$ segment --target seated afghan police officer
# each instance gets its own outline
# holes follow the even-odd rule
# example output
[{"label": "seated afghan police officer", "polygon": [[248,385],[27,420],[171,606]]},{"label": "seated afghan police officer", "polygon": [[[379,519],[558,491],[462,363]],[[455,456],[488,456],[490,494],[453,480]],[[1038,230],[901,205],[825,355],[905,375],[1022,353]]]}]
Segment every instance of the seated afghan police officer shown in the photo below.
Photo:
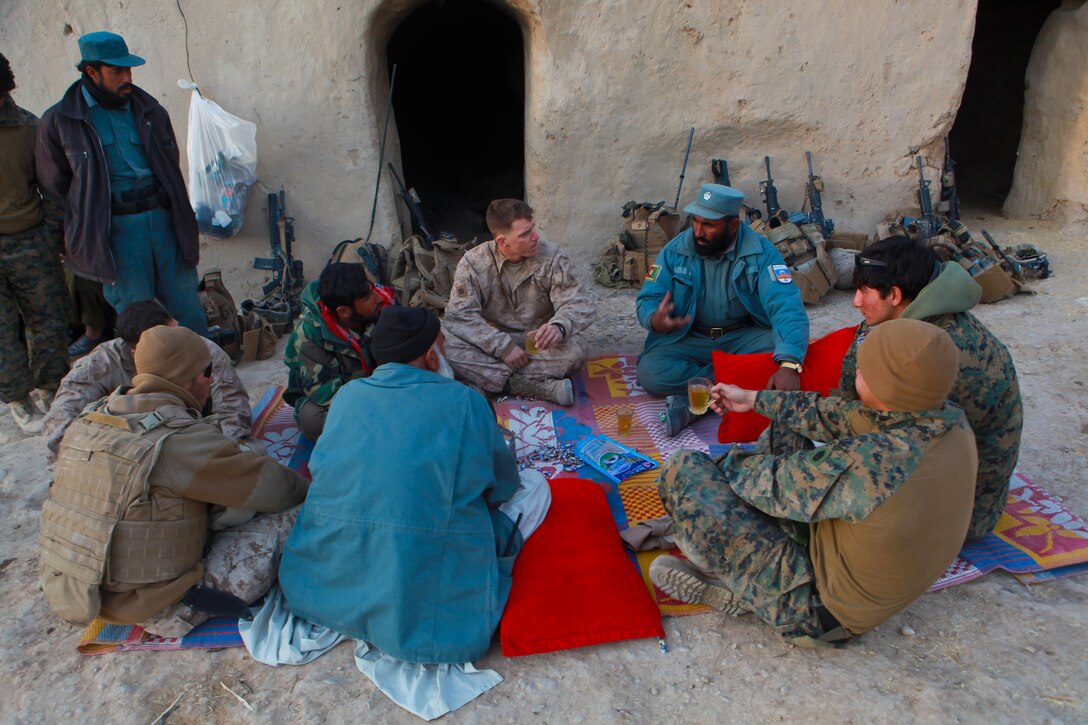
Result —
[{"label": "seated afghan police officer", "polygon": [[[116,327],[120,337],[100,344],[73,365],[72,369],[63,379],[43,424],[47,463],[50,468],[54,467],[62,439],[71,424],[86,406],[107,396],[119,387],[130,386],[135,370],[134,352],[144,330],[160,325],[175,327],[179,324],[157,300],[143,300],[131,303],[118,317]],[[209,412],[217,416],[220,429],[228,438],[252,444],[248,439],[252,431],[251,409],[248,394],[232,365],[229,356],[214,342],[201,337],[207,347],[212,363],[212,382]]]},{"label": "seated afghan police officer", "polygon": [[578,335],[595,319],[595,308],[580,285],[569,258],[557,245],[542,239],[536,231],[532,208],[521,200],[501,199],[490,202],[485,219],[494,239],[468,251],[458,264],[443,322],[449,361],[458,378],[489,394],[505,393],[551,401],[565,406],[573,404],[573,391],[570,377],[585,364],[586,350]]},{"label": "seated afghan police officer", "polygon": [[856,381],[860,402],[806,392],[751,391],[719,383],[712,392],[717,412],[757,411],[772,421],[751,452],[735,446],[719,467],[704,453],[682,450],[667,461],[660,478],[660,497],[674,521],[675,540],[688,561],[666,556],[651,564],[650,578],[660,589],[684,601],[705,603],[732,614],[750,611],[784,636],[804,646],[824,646],[873,629],[923,594],[946,570],[959,552],[970,520],[977,463],[973,438],[960,409],[944,402],[956,379],[958,351],[948,334],[927,322],[899,319],[876,326],[859,348]]},{"label": "seated afghan police officer", "polygon": [[378,366],[370,377],[346,384],[334,400],[326,425],[309,463],[314,483],[286,545],[280,569],[280,587],[293,614],[352,638],[365,641],[392,657],[407,663],[466,663],[485,655],[509,594],[513,562],[523,543],[543,519],[551,502],[550,487],[537,471],[521,474],[485,398],[454,379],[445,362],[439,321],[431,312],[417,308],[391,307],[384,310],[375,327],[372,350]]},{"label": "seated afghan police officer", "polygon": [[349,380],[369,376],[375,365],[370,349],[369,332],[383,307],[392,303],[392,297],[387,291],[370,283],[361,264],[334,263],[327,266],[316,281],[309,284],[301,295],[302,310],[299,320],[287,343],[286,364],[289,369],[288,384],[284,399],[294,405],[300,429],[310,440],[317,440],[323,429],[328,410],[334,395]]},{"label": "seated afghan police officer", "polygon": [[675,436],[694,418],[687,407],[686,384],[691,377],[713,378],[712,350],[741,354],[773,351],[773,358],[781,366],[767,382],[768,390],[799,390],[801,366],[808,346],[809,324],[798,287],[792,283],[791,273],[773,244],[739,221],[743,193],[719,184],[703,184],[696,200],[683,209],[692,216],[692,226],[670,241],[657,256],[636,299],[638,321],[650,331],[636,369],[639,383],[650,394],[667,396],[665,430],[668,436]]},{"label": "seated afghan police officer", "polygon": [[[309,485],[303,477],[258,453],[244,451],[199,415],[210,396],[212,365],[206,342],[188,328],[157,326],[142,333],[134,356],[136,369],[132,388],[123,388],[78,416],[61,442],[54,483],[43,507],[40,534],[42,587],[52,609],[64,619],[85,625],[97,616],[112,624],[139,624],[152,634],[178,638],[213,614],[238,615],[273,584],[280,551]],[[211,506],[233,507],[250,512],[247,523],[213,533],[208,530]]]},{"label": "seated afghan police officer", "polygon": [[844,359],[840,391],[846,398],[857,398],[854,382],[858,346],[874,325],[899,318],[924,320],[945,330],[959,349],[959,375],[948,397],[951,402],[963,408],[975,437],[979,464],[972,520],[966,538],[979,538],[992,531],[1005,508],[1010,483],[1018,458],[1023,420],[1023,409],[1015,366],[1008,348],[969,310],[976,305],[983,291],[962,266],[952,261],[940,264],[932,247],[899,236],[871,244],[855,258],[854,284],[857,288],[853,302],[865,319]]}]

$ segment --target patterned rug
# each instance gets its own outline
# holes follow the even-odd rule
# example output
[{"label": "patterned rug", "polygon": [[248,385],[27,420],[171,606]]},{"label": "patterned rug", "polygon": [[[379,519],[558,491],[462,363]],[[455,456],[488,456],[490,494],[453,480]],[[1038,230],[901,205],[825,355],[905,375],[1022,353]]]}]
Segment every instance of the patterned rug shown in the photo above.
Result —
[{"label": "patterned rug", "polygon": [[[664,399],[651,397],[637,385],[635,374],[636,355],[609,355],[592,358],[575,383],[575,405],[565,409],[549,403],[511,398],[496,400],[496,413],[501,423],[517,435],[519,459],[538,450],[575,443],[588,435],[600,433],[611,436],[659,462],[683,447],[700,450],[712,456],[723,454],[728,447],[717,442],[718,419],[712,415],[702,418],[674,439],[666,437],[660,415],[664,409]],[[931,588],[932,592],[970,581],[1001,567],[1025,583],[1037,583],[1088,572],[1088,525],[1024,475],[1017,473],[1011,482],[1009,503],[994,532],[978,541],[966,544],[960,556]],[[657,470],[645,472],[616,485],[587,465],[574,470],[557,462],[531,460],[532,465],[549,477],[575,476],[596,481],[605,491],[619,530],[636,522],[665,515],[656,487]],[[650,551],[637,554],[637,562],[664,615],[678,616],[703,612],[709,608],[680,603],[654,588],[647,578],[649,564],[664,551]],[[618,436],[616,413],[621,406],[631,406],[635,414],[630,435]]]},{"label": "patterned rug", "polygon": [[[243,646],[238,630],[237,619],[217,618],[204,623],[182,638],[164,638],[149,634],[139,626],[108,624],[100,619],[95,619],[83,634],[77,648],[81,655],[94,655],[130,651],[170,651],[186,649],[208,649]],[[284,386],[275,386],[266,390],[253,407],[253,425],[254,437],[263,442],[269,455],[279,462],[292,468],[309,478],[308,461],[314,444],[301,436],[294,418],[294,410],[282,400]]]}]

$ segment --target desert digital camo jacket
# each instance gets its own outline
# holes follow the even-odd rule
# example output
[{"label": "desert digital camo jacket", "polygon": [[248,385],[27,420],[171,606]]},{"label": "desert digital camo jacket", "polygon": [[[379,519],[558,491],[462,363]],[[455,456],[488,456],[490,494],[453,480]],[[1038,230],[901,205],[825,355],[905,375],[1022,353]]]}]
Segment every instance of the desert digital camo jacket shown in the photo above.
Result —
[{"label": "desert digital camo jacket", "polygon": [[[97,346],[91,353],[77,361],[62,381],[52,405],[44,420],[42,434],[46,444],[47,462],[51,469],[55,464],[64,434],[86,406],[111,394],[120,387],[132,385],[132,378],[136,373],[132,350],[122,339],[117,338]],[[201,337],[206,344],[211,356],[213,372],[211,393],[212,413],[216,414],[222,434],[233,440],[240,440],[250,436],[252,427],[251,406],[248,395],[227,354],[213,342]]]}]

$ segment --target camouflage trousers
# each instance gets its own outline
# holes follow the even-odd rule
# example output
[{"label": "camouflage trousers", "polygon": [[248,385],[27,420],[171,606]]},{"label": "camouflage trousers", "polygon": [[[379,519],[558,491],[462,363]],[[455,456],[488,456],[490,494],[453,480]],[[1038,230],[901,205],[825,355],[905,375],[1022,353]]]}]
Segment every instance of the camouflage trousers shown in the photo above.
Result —
[{"label": "camouflage trousers", "polygon": [[[502,359],[494,357],[469,342],[445,331],[445,354],[458,379],[491,394],[503,392],[509,376],[516,372],[529,381],[538,381],[570,377],[584,365],[587,357],[586,349],[579,336],[575,335],[548,349],[530,356],[528,364],[514,372]],[[524,349],[524,333],[510,333],[516,343]]]},{"label": "camouflage trousers", "polygon": [[976,432],[976,442],[978,457],[978,468],[973,512],[966,539],[981,538],[994,529],[1007,503],[1009,487],[1018,460],[1023,422],[1023,411],[1018,381],[1014,379],[997,408],[1004,416],[984,433]]},{"label": "camouflage trousers", "polygon": [[[205,568],[201,585],[234,595],[249,605],[265,594],[276,580],[280,559],[285,542],[297,518],[301,506],[296,506],[283,512],[258,516],[244,524],[211,534],[203,564]],[[146,631],[164,637],[181,637],[209,618],[209,614],[179,603],[169,607],[158,615],[140,624]]]},{"label": "camouflage trousers", "polygon": [[807,546],[808,529],[805,525],[769,516],[750,505],[734,493],[725,474],[705,453],[683,449],[671,456],[663,467],[659,481],[660,496],[666,510],[673,519],[676,544],[692,563],[719,579],[759,618],[785,636],[806,635],[815,638],[824,632],[813,607],[815,594],[813,569]]},{"label": "camouflage trousers", "polygon": [[[0,400],[5,403],[20,401],[34,388],[55,392],[68,370],[67,343],[67,291],[54,229],[43,223],[22,233],[10,235],[0,235]],[[26,342],[20,340],[20,322],[24,326]]]}]

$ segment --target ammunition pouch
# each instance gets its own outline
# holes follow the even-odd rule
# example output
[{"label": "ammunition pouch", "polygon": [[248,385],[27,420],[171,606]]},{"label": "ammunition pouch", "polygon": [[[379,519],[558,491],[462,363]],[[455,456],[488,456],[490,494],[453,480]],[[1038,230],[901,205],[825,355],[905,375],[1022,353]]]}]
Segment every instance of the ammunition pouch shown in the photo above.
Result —
[{"label": "ammunition pouch", "polygon": [[1017,294],[1021,289],[1021,284],[1006,267],[1007,263],[1002,259],[997,259],[990,250],[971,238],[969,234],[961,234],[959,238],[954,238],[949,234],[941,234],[928,241],[943,261],[954,261],[962,266],[982,289],[981,303],[993,303]]},{"label": "ammunition pouch", "polygon": [[621,241],[615,239],[607,243],[599,258],[594,264],[593,271],[595,281],[604,286],[612,288],[639,288],[646,274],[645,257],[643,252],[629,251]]},{"label": "ammunition pouch", "polygon": [[786,265],[790,267],[794,282],[801,291],[804,304],[816,304],[835,285],[837,278],[835,267],[826,251],[826,243],[818,225],[810,223],[798,226],[790,222],[783,222],[776,226],[764,230],[768,239],[781,254]]}]

